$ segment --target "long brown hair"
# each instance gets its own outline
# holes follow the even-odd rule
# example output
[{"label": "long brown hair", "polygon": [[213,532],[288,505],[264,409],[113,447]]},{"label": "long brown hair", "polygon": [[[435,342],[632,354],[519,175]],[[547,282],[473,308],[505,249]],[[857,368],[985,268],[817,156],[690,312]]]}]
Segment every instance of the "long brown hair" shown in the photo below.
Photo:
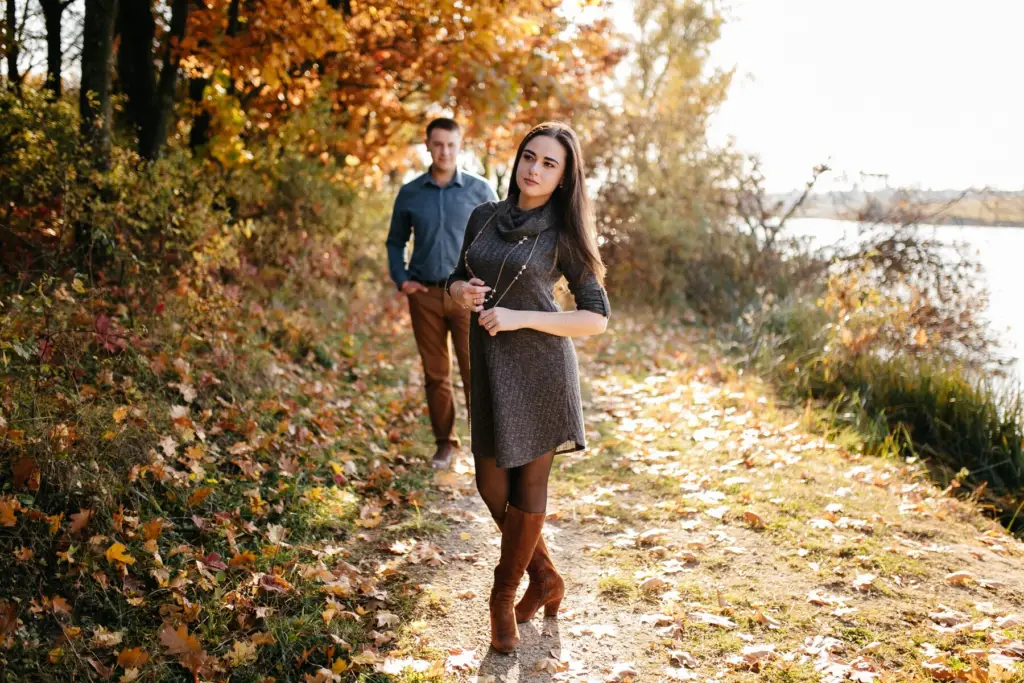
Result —
[{"label": "long brown hair", "polygon": [[578,259],[603,283],[605,268],[598,249],[596,232],[591,205],[585,190],[586,169],[578,137],[569,125],[559,122],[545,122],[534,127],[524,138],[518,148],[508,191],[510,199],[515,202],[519,201],[520,189],[516,181],[519,163],[526,146],[534,138],[543,135],[555,138],[567,152],[562,184],[555,191],[549,200],[555,203],[555,210],[562,224],[559,236],[559,251],[564,250],[570,259]]}]

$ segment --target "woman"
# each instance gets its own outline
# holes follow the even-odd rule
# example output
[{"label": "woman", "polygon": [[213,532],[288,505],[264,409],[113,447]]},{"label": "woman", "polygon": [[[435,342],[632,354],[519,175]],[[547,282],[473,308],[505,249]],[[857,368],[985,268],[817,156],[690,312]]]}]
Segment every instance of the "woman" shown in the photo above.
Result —
[{"label": "woman", "polygon": [[[449,293],[458,304],[470,309],[471,429],[477,488],[502,533],[501,552],[489,601],[492,647],[505,654],[514,650],[520,640],[516,623],[527,621],[543,606],[547,616],[555,616],[564,594],[564,582],[555,569],[541,535],[546,508],[548,479],[554,455],[585,449],[577,360],[571,338],[604,332],[610,310],[602,280],[604,272],[584,184],[585,170],[577,136],[567,124],[546,122],[532,129],[519,146],[507,200],[477,206],[469,220],[459,263],[447,282]],[[553,298],[554,286],[564,275],[578,310],[563,313]],[[530,583],[521,601],[513,607],[516,590],[525,570]]]}]

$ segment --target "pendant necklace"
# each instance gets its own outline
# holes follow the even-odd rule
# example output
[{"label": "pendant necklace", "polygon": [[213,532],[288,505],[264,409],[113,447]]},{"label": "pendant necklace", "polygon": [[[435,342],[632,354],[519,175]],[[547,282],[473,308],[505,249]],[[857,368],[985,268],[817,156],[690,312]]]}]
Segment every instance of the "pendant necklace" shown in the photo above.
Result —
[{"label": "pendant necklace", "polygon": [[[497,295],[497,285],[500,281],[505,264],[512,253],[527,241],[528,236],[523,236],[513,246],[505,256],[501,264],[494,286],[484,299],[484,306]],[[509,291],[525,270],[533,255],[539,241],[539,232],[535,237],[534,243],[526,260],[504,291],[494,304],[493,308],[497,306]],[[480,279],[469,265],[468,256],[469,251],[497,215],[497,210],[482,228],[466,250],[464,257],[464,264],[471,277]]]}]

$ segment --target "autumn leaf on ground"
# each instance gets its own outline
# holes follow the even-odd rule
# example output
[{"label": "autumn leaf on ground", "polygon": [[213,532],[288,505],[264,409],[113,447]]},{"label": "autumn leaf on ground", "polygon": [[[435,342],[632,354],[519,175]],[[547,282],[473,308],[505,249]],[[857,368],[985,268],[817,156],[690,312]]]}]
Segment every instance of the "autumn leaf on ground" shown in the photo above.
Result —
[{"label": "autumn leaf on ground", "polygon": [[263,574],[260,579],[260,587],[264,590],[269,592],[286,593],[293,590],[293,586],[284,579],[278,576],[269,574]]},{"label": "autumn leaf on ground", "polygon": [[394,614],[383,612],[378,612],[376,615],[376,622],[378,627],[392,628],[396,626],[401,622],[400,617]]},{"label": "autumn leaf on ground", "polygon": [[123,544],[115,542],[106,550],[105,555],[108,563],[112,564],[116,561],[127,565],[134,564],[135,560],[134,557],[126,553],[126,548]]},{"label": "autumn leaf on ground", "polygon": [[957,585],[964,586],[977,580],[974,574],[966,570],[962,570],[948,574],[944,578],[945,582],[951,585]]},{"label": "autumn leaf on ground", "polygon": [[704,612],[697,611],[689,614],[690,617],[700,622],[720,627],[729,630],[737,627],[736,623],[726,617]]},{"label": "autumn leaf on ground", "polygon": [[23,546],[13,552],[15,558],[17,562],[22,563],[31,560],[34,555],[34,551],[30,548]]},{"label": "autumn leaf on ground", "polygon": [[559,661],[558,659],[551,657],[546,657],[538,660],[535,665],[536,671],[547,673],[557,673],[568,669],[568,663]]},{"label": "autumn leaf on ground", "polygon": [[113,411],[112,416],[116,424],[122,424],[128,416],[129,410],[128,406],[123,405],[118,407]]},{"label": "autumn leaf on ground", "polygon": [[748,510],[743,513],[744,521],[750,525],[756,528],[763,528],[764,524],[760,516],[753,512]]},{"label": "autumn leaf on ground", "polygon": [[180,663],[195,674],[201,668],[206,659],[206,654],[196,639],[188,633],[187,628],[183,625],[175,629],[169,624],[165,624],[159,634],[160,641],[169,654],[178,655]]},{"label": "autumn leaf on ground", "polygon": [[122,632],[111,632],[102,626],[98,626],[90,642],[93,647],[100,648],[113,648],[121,643],[123,636]]},{"label": "autumn leaf on ground", "polygon": [[639,675],[635,668],[631,663],[617,663],[613,665],[612,671],[605,680],[608,683],[626,683],[635,679]]},{"label": "autumn leaf on ground", "polygon": [[257,651],[257,647],[254,643],[235,640],[231,650],[228,654],[228,658],[233,667],[239,667],[250,662],[255,661],[258,655]]},{"label": "autumn leaf on ground", "polygon": [[807,602],[820,606],[833,606],[841,604],[845,602],[842,598],[832,595],[825,594],[817,590],[812,590],[808,593]]},{"label": "autumn leaf on ground", "polygon": [[256,559],[255,555],[249,551],[244,551],[233,556],[229,562],[229,566],[232,568],[247,566],[254,564]]},{"label": "autumn leaf on ground", "polygon": [[877,578],[874,574],[858,574],[853,581],[853,587],[858,590],[862,591],[866,591],[870,589]]},{"label": "autumn leaf on ground", "polygon": [[476,656],[476,650],[465,650],[457,648],[450,651],[446,663],[446,670],[467,670],[475,668],[479,665],[479,660]]},{"label": "autumn leaf on ground", "polygon": [[15,488],[27,488],[31,490],[38,490],[40,482],[40,470],[32,458],[25,456],[13,462],[11,466],[13,478],[13,484]]},{"label": "autumn leaf on ground", "polygon": [[190,495],[187,501],[188,506],[191,507],[198,505],[200,503],[214,491],[211,487],[200,487]]},{"label": "autumn leaf on ground", "polygon": [[655,577],[651,577],[642,582],[639,587],[642,591],[649,592],[660,590],[668,586],[669,584],[661,578]]},{"label": "autumn leaf on ground", "polygon": [[374,668],[378,671],[385,674],[397,676],[407,669],[419,673],[427,671],[430,667],[430,663],[425,660],[407,657],[403,658],[387,658],[382,662],[377,664]]},{"label": "autumn leaf on ground", "polygon": [[614,625],[587,625],[575,626],[570,629],[570,633],[576,636],[585,635],[583,634],[592,635],[598,639],[608,636],[613,636],[617,635],[617,627]]},{"label": "autumn leaf on ground", "polygon": [[140,668],[148,662],[150,657],[149,653],[141,648],[132,648],[119,651],[117,659],[118,665],[125,669],[136,669]]},{"label": "autumn leaf on ground", "polygon": [[781,623],[773,618],[765,614],[761,609],[757,609],[754,616],[754,620],[773,629],[777,629],[781,628]]},{"label": "autumn leaf on ground", "polygon": [[15,499],[0,499],[0,524],[5,527],[13,527],[17,521],[15,513],[20,507],[20,503]]},{"label": "autumn leaf on ground", "polygon": [[177,655],[203,651],[197,639],[188,633],[187,628],[183,625],[175,629],[168,623],[159,631],[159,638],[162,645],[166,648],[168,653]]}]

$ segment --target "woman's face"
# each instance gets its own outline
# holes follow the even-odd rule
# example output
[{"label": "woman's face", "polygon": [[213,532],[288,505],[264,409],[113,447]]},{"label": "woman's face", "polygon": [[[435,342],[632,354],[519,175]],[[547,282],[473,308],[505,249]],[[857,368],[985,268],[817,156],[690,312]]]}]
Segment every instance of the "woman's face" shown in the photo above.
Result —
[{"label": "woman's face", "polygon": [[521,194],[534,201],[545,200],[552,195],[563,179],[566,160],[566,152],[562,144],[552,137],[545,135],[538,135],[528,142],[520,158],[516,178],[516,182]]}]

